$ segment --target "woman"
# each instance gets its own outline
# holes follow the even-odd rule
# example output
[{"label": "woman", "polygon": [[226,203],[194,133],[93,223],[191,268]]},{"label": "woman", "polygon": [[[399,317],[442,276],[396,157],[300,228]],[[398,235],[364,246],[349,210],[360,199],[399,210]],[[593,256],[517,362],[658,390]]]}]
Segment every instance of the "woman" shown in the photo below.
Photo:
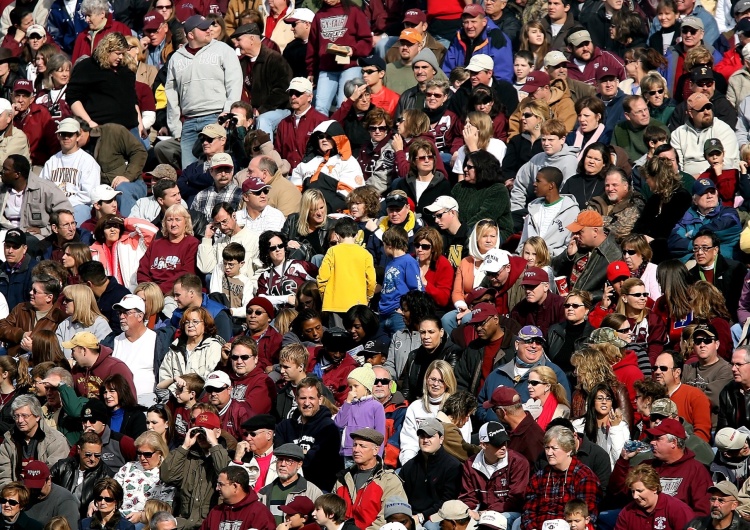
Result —
[{"label": "woman", "polygon": [[689,287],[689,296],[695,322],[701,320],[710,323],[717,331],[719,343],[718,355],[730,363],[733,347],[730,325],[732,318],[727,308],[724,294],[715,286],[709,282],[702,280],[696,282]]},{"label": "woman", "polygon": [[656,72],[649,72],[641,79],[640,84],[641,93],[646,100],[651,118],[665,124],[668,123],[675,109],[676,105],[675,101],[669,97],[666,81],[661,75]]},{"label": "woman", "polygon": [[176,389],[175,380],[180,376],[187,373],[195,373],[205,379],[214,370],[221,360],[222,342],[217,337],[217,332],[214,320],[208,311],[202,307],[187,309],[180,320],[180,334],[173,342],[159,368],[159,379],[158,388],[169,388],[173,393]]},{"label": "woman", "polygon": [[10,25],[5,36],[0,45],[1,47],[10,51],[14,57],[19,57],[27,40],[26,30],[34,24],[34,17],[31,9],[25,6],[19,5],[10,10],[9,16],[10,20]]},{"label": "woman", "polygon": [[491,118],[487,113],[480,111],[472,111],[467,116],[466,123],[463,128],[463,132],[464,146],[454,153],[453,172],[459,174],[459,182],[466,177],[461,175],[467,159],[478,151],[483,151],[491,154],[495,157],[500,165],[503,161],[507,148],[504,142],[497,138],[493,137],[493,124]]},{"label": "woman", "polygon": [[672,161],[659,157],[652,157],[643,167],[646,181],[653,193],[646,202],[643,212],[631,232],[644,235],[652,248],[654,255],[653,260],[657,265],[669,256],[667,240],[673,228],[692,204],[692,198],[689,192],[683,188],[681,175],[673,168]]},{"label": "woman", "polygon": [[520,168],[536,154],[542,152],[541,141],[541,127],[552,114],[547,103],[541,100],[529,99],[521,109],[521,134],[514,135],[507,143],[507,150],[502,162],[503,176],[506,187],[511,188],[516,174]]},{"label": "woman", "polygon": [[10,429],[15,425],[12,413],[11,404],[15,398],[28,393],[33,382],[29,375],[29,364],[22,355],[17,362],[13,357],[7,356],[0,356],[0,436],[5,436]]},{"label": "woman", "polygon": [[166,324],[169,320],[162,312],[164,308],[164,296],[158,285],[152,282],[144,282],[137,285],[134,291],[135,294],[143,299],[145,304],[145,320],[149,329],[156,329],[161,327]]},{"label": "woman", "polygon": [[499,181],[501,174],[500,164],[495,157],[486,151],[482,150],[470,153],[462,167],[463,179],[454,185],[451,191],[451,195],[459,205],[459,218],[462,224],[472,226],[483,219],[492,219],[497,222],[499,239],[504,242],[513,232],[513,223],[510,213],[510,197],[508,189],[503,183]]},{"label": "woman", "polygon": [[424,390],[422,383],[429,372],[429,368],[434,360],[444,360],[453,369],[458,361],[460,349],[454,344],[443,328],[438,317],[432,316],[425,318],[417,325],[421,339],[421,345],[410,353],[402,372],[399,387],[406,400],[412,402],[421,398]]},{"label": "woman", "polygon": [[414,237],[414,246],[416,250],[416,258],[420,267],[422,282],[425,292],[432,297],[439,308],[446,308],[450,301],[453,284],[454,270],[450,262],[443,254],[443,238],[435,228],[429,227],[423,227],[417,231]]},{"label": "woman", "polygon": [[645,290],[645,284],[639,278],[629,278],[622,283],[620,295],[615,313],[624,315],[628,320],[630,327],[631,345],[639,359],[639,364],[644,363],[646,356],[652,366],[655,362],[657,357],[664,350],[667,339],[664,320],[647,307],[647,301],[649,293]]},{"label": "woman", "polygon": [[629,95],[642,95],[642,90],[641,83],[647,74],[652,73],[667,66],[667,60],[662,54],[651,48],[634,48],[627,51],[624,56],[627,78],[619,83],[619,89]]},{"label": "woman", "polygon": [[544,70],[544,59],[548,51],[550,51],[550,42],[544,27],[539,21],[530,21],[524,25],[521,31],[520,45],[519,50],[526,50],[532,52],[534,56],[534,70]]},{"label": "woman", "polygon": [[578,498],[586,503],[590,514],[597,514],[599,510],[598,505],[602,498],[602,490],[599,480],[591,469],[582,463],[574,454],[577,447],[576,434],[569,429],[561,426],[554,426],[545,433],[543,442],[547,465],[535,472],[532,476],[527,489],[525,508],[523,516],[524,522],[528,522],[529,528],[541,528],[544,522],[550,519],[564,519],[565,503]]},{"label": "woman", "polygon": [[[603,326],[593,332],[588,341],[590,347],[599,351],[609,362],[618,380],[624,384],[628,392],[632,407],[636,408],[636,392],[634,386],[635,382],[643,379],[644,375],[638,365],[638,360],[635,352],[631,350],[625,350],[629,342],[628,338],[623,340],[622,336],[630,337],[629,325],[624,315],[614,314],[607,317],[614,320],[615,327]],[[636,416],[636,421],[640,420]]]},{"label": "woman", "polygon": [[24,510],[31,500],[30,490],[22,482],[10,482],[4,486],[0,493],[2,504],[2,525],[8,530],[42,530],[43,526],[42,522],[33,519],[26,514]]},{"label": "woman", "polygon": [[528,382],[528,389],[530,398],[523,408],[530,413],[542,430],[546,430],[548,425],[551,420],[559,417],[568,418],[570,414],[570,408],[565,389],[558,381],[555,372],[547,366],[539,366],[533,368],[529,371]]},{"label": "woman", "polygon": [[107,214],[100,218],[94,230],[94,238],[96,242],[91,247],[93,259],[102,263],[108,276],[114,276],[120,283],[130,290],[134,289],[137,284],[136,275],[139,262],[158,232],[157,227],[145,220],[133,218],[123,218],[115,215]]},{"label": "woman", "polygon": [[[99,310],[94,293],[89,286],[82,284],[66,286],[62,292],[62,307],[68,317],[58,325],[56,335],[61,346],[79,332],[87,331],[93,333],[101,343],[112,331],[108,321]],[[72,350],[63,347],[64,357],[71,359]]]},{"label": "woman", "polygon": [[70,242],[63,245],[64,253],[62,257],[62,263],[68,272],[67,284],[71,285],[80,283],[80,279],[78,275],[78,267],[83,264],[92,260],[92,255],[91,248],[86,244],[78,242]]},{"label": "woman", "polygon": [[370,141],[369,133],[364,124],[364,120],[367,114],[376,107],[371,101],[371,89],[361,77],[347,81],[344,86],[345,102],[332,114],[331,119],[337,121],[341,126],[351,145],[351,153],[359,153],[363,145]]},{"label": "woman", "polygon": [[290,258],[311,262],[317,267],[322,262],[322,258],[327,250],[328,232],[332,230],[333,223],[329,221],[325,196],[319,189],[307,189],[302,195],[300,206],[300,212],[290,214],[280,232],[288,239],[284,247],[290,249]]},{"label": "woman", "polygon": [[[391,142],[393,135],[393,121],[391,116],[383,109],[376,107],[368,112],[363,123],[369,134],[369,141],[363,144],[358,155],[358,159],[366,185],[374,188],[379,194],[383,194],[397,175],[395,163],[395,151]],[[353,193],[362,188],[356,188]]]},{"label": "woman", "polygon": [[175,280],[186,273],[196,274],[196,259],[199,243],[193,235],[193,228],[191,218],[186,208],[178,203],[169,207],[164,214],[161,231],[164,239],[155,239],[140,259],[136,278],[138,283],[151,281],[158,284],[165,295],[171,293]]},{"label": "woman", "polygon": [[430,132],[434,138],[436,146],[444,163],[449,163],[451,156],[450,152],[453,128],[459,121],[458,116],[452,111],[447,109],[447,103],[449,98],[452,93],[449,84],[446,80],[434,78],[426,83],[424,92],[425,96],[425,107],[422,109],[429,119],[430,125]]},{"label": "woman", "polygon": [[[268,299],[277,307],[282,307],[286,305],[296,305],[295,294],[299,288],[301,294],[301,286],[306,282],[312,280],[317,270],[307,262],[288,257],[288,251],[291,247],[291,243],[283,232],[266,231],[260,235],[258,246],[259,250],[259,258],[264,267],[259,272],[257,295]],[[312,232],[311,236],[315,237]]]},{"label": "woman", "polygon": [[376,188],[368,184],[352,191],[347,199],[350,215],[357,223],[361,231],[357,236],[356,241],[366,247],[373,233],[377,230],[380,208],[380,196]]},{"label": "woman", "polygon": [[660,263],[657,269],[657,279],[663,294],[654,304],[653,313],[660,317],[665,323],[666,335],[664,349],[673,349],[679,346],[682,329],[694,321],[693,309],[690,298],[689,279],[689,273],[686,267],[681,261],[673,259]]},{"label": "woman", "polygon": [[[132,35],[126,35],[125,37],[129,46],[127,52],[136,68],[136,82],[140,82],[145,84],[150,87],[152,86],[158,73],[158,68],[155,66],[146,62],[148,57],[148,48],[136,37]],[[161,57],[168,57],[173,50],[170,45],[169,33],[165,38],[165,45],[162,51]]]},{"label": "woman", "polygon": [[55,331],[49,330],[40,330],[34,333],[31,354],[29,360],[29,364],[35,367],[43,363],[51,362],[55,365],[69,369],[71,365],[69,361],[65,356]]},{"label": "woman", "polygon": [[66,93],[71,74],[72,64],[70,60],[63,54],[58,53],[49,58],[45,72],[41,82],[41,90],[37,91],[35,102],[46,107],[53,119],[58,123],[63,119],[72,116],[72,112],[66,100]]},{"label": "woman", "polygon": [[623,420],[623,412],[614,407],[615,396],[610,386],[606,383],[600,383],[593,387],[589,393],[586,404],[586,411],[585,416],[575,421],[573,425],[582,426],[584,435],[588,440],[605,450],[609,456],[612,470],[626,442],[630,439],[629,425]]},{"label": "woman", "polygon": [[566,138],[566,144],[581,149],[580,160],[582,157],[582,152],[585,147],[597,142],[608,145],[612,132],[606,129],[604,120],[605,112],[605,106],[599,97],[587,96],[578,100],[575,105],[575,110],[578,117],[578,125]]},{"label": "woman", "polygon": [[658,299],[662,293],[656,278],[657,265],[651,262],[653,255],[651,248],[644,235],[633,233],[622,239],[621,246],[623,253],[623,260],[627,264],[631,277],[640,279],[643,281],[650,298],[654,300]]},{"label": "woman", "polygon": [[551,326],[548,331],[548,356],[556,364],[571,378],[573,367],[570,360],[571,356],[578,346],[590,336],[594,329],[588,321],[588,315],[593,305],[592,298],[590,292],[574,289],[565,296],[564,311],[565,321]]},{"label": "woman", "polygon": [[[135,136],[140,138],[139,119],[135,86],[135,74],[126,66],[130,58],[124,56],[129,46],[121,33],[110,33],[103,37],[91,56],[80,61],[74,66],[67,92],[66,99],[74,115],[83,119],[93,128],[101,124],[116,123],[133,132],[139,133]],[[106,0],[84,0],[91,3],[101,4],[106,8]],[[87,34],[81,33],[77,39],[85,38]],[[74,62],[79,56],[74,51],[73,58]],[[97,39],[102,33],[97,33]]]},{"label": "woman", "polygon": [[160,480],[160,472],[159,468],[170,452],[162,436],[153,431],[146,431],[137,437],[134,444],[136,448],[137,460],[124,465],[117,473],[114,478],[123,488],[127,493],[120,508],[121,514],[134,524],[145,523],[143,511],[145,503],[148,499],[156,499],[171,503],[174,495],[174,487],[167,485]]},{"label": "woman", "polygon": [[411,352],[421,346],[421,336],[419,332],[419,322],[436,312],[434,300],[425,293],[420,291],[410,291],[400,299],[401,312],[405,323],[405,328],[393,334],[384,368],[388,370],[393,380],[398,380],[402,375],[404,366]]},{"label": "woman", "polygon": [[657,471],[649,464],[639,464],[629,470],[625,484],[634,499],[620,511],[614,530],[641,530],[652,525],[646,521],[659,521],[659,528],[665,530],[680,530],[688,527],[690,522],[696,515],[690,507],[682,501],[668,494],[662,492],[662,486],[660,477]]},{"label": "woman", "polygon": [[403,190],[415,205],[415,212],[422,212],[426,206],[431,205],[439,196],[451,194],[451,186],[448,180],[448,176],[437,169],[437,161],[439,154],[435,147],[434,143],[417,138],[409,147],[409,172],[405,179],[398,179],[393,188]]},{"label": "woman", "polygon": [[[407,410],[400,435],[400,448],[399,461],[403,464],[415,456],[419,450],[419,444],[417,432],[419,421],[426,418],[435,418],[445,402],[457,389],[456,380],[450,364],[444,360],[438,359],[431,362],[425,371],[425,375],[422,380],[421,399],[417,399],[410,404]],[[471,420],[461,428],[461,433],[465,441],[469,441],[471,430]],[[406,369],[403,375],[407,374]]]},{"label": "woman", "polygon": [[146,430],[146,418],[144,413],[146,409],[138,404],[136,398],[132,393],[126,379],[121,374],[113,374],[106,378],[101,387],[101,399],[111,411],[111,418],[109,424],[111,430],[135,439]]},{"label": "woman", "polygon": [[611,166],[609,152],[606,145],[600,142],[596,142],[586,146],[579,160],[577,173],[566,181],[559,193],[572,195],[576,198],[580,211],[585,210],[591,198],[604,194],[604,180],[607,172]]},{"label": "woman", "polygon": [[[396,126],[397,132],[393,136],[391,140],[391,144],[395,152],[397,175],[403,178],[408,174],[409,170],[408,150],[413,141],[420,139],[430,142],[434,144],[435,140],[430,131],[430,120],[427,114],[421,110],[413,109],[406,109],[400,118],[396,120]],[[442,158],[436,160],[436,168],[446,175],[448,174]]]},{"label": "woman", "polygon": [[115,479],[107,477],[97,482],[94,486],[94,510],[92,516],[81,520],[79,524],[79,530],[135,530],[134,524],[127,518],[122,516],[120,510],[122,506],[124,494],[122,486]]}]

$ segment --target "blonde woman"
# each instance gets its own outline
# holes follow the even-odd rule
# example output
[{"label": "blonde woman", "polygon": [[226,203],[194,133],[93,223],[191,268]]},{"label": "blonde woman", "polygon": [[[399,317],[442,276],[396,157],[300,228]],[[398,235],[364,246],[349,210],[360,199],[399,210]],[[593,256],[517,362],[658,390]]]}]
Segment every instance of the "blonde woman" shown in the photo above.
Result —
[{"label": "blonde woman", "polygon": [[544,431],[551,420],[559,417],[566,418],[570,417],[570,408],[565,389],[558,381],[555,373],[549,366],[536,366],[529,372],[527,384],[530,398],[524,406],[524,410],[529,412]]},{"label": "blonde woman", "polygon": [[308,189],[302,195],[299,213],[290,214],[287,218],[281,231],[288,239],[287,250],[291,259],[298,259],[304,261],[309,261],[319,266],[328,247],[328,236],[334,224],[329,221],[325,197],[319,189]]},{"label": "blonde woman", "polygon": [[[457,384],[453,370],[448,362],[443,360],[434,360],[427,368],[423,382],[423,393],[422,398],[411,403],[407,409],[400,436],[400,449],[399,460],[403,464],[415,456],[419,450],[419,442],[417,431],[420,420],[427,418],[436,418],[446,399],[456,392]],[[470,420],[460,430],[465,442],[469,442],[472,429]]]},{"label": "blonde woman", "polygon": [[[59,324],[56,333],[60,345],[69,340],[77,333],[85,331],[93,333],[99,341],[104,340],[112,331],[107,319],[102,314],[99,309],[93,292],[86,284],[67,285],[62,292],[62,307],[68,317]],[[70,349],[62,348],[66,358],[70,359],[72,353]]]},{"label": "blonde woman", "polygon": [[464,180],[464,164],[469,155],[474,153],[480,150],[490,152],[502,165],[507,149],[506,144],[502,141],[493,137],[494,132],[492,119],[487,113],[476,111],[468,113],[463,133],[465,146],[458,151],[455,162],[453,166],[453,171],[459,175],[458,181]]}]

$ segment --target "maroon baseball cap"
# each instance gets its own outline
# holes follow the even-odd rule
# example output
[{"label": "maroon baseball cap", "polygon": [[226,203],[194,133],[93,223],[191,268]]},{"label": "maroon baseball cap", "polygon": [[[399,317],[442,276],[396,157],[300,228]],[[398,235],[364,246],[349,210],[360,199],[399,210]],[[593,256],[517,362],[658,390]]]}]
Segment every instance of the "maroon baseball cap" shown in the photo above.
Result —
[{"label": "maroon baseball cap", "polygon": [[293,499],[290,503],[280,506],[279,510],[288,515],[300,514],[303,515],[311,515],[315,508],[314,503],[307,497],[303,495],[299,495]]},{"label": "maroon baseball cap", "polygon": [[165,21],[163,17],[159,12],[155,10],[151,10],[144,16],[143,23],[143,30],[158,30],[159,28]]},{"label": "maroon baseball cap", "polygon": [[655,438],[667,434],[683,439],[687,438],[686,432],[680,421],[672,418],[666,418],[657,426],[647,430],[646,433]]},{"label": "maroon baseball cap", "polygon": [[530,95],[534,93],[538,89],[542,87],[546,86],[550,84],[550,76],[546,72],[540,71],[532,71],[527,75],[525,85],[520,89]]},{"label": "maroon baseball cap", "polygon": [[521,400],[520,396],[514,388],[505,386],[498,386],[493,392],[490,400],[483,402],[483,408],[488,409],[500,406],[505,407],[520,404]]},{"label": "maroon baseball cap", "polygon": [[270,186],[257,177],[249,177],[243,182],[242,187],[242,193],[257,192],[265,188],[270,188]]},{"label": "maroon baseball cap", "polygon": [[521,283],[522,286],[533,286],[535,287],[542,283],[550,281],[549,276],[542,268],[538,267],[529,267],[524,271]]},{"label": "maroon baseball cap", "polygon": [[24,485],[30,489],[41,489],[45,484],[50,475],[50,471],[49,468],[45,462],[37,460],[31,460],[25,467],[22,472],[23,481]]},{"label": "maroon baseball cap", "polygon": [[472,317],[470,321],[471,324],[475,324],[480,323],[485,321],[490,317],[498,314],[495,304],[491,303],[484,302],[476,305],[472,310]]},{"label": "maroon baseball cap", "polygon": [[614,282],[621,278],[630,278],[630,271],[627,265],[624,261],[616,261],[609,264],[606,273],[608,282]]},{"label": "maroon baseball cap", "polygon": [[426,14],[422,10],[416,9],[410,9],[405,12],[403,23],[411,23],[416,25],[427,21]]},{"label": "maroon baseball cap", "polygon": [[32,95],[34,92],[33,86],[30,80],[24,79],[19,79],[14,82],[13,88],[13,92],[18,92],[22,91],[27,92]]}]

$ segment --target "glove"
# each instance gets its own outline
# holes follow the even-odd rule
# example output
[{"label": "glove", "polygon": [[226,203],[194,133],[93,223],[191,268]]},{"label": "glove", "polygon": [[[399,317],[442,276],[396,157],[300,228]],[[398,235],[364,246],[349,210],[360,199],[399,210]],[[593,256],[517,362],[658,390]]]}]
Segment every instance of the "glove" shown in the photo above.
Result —
[{"label": "glove", "polygon": [[490,40],[492,47],[497,49],[505,47],[507,43],[505,35],[499,28],[494,28],[488,32],[488,36]]}]

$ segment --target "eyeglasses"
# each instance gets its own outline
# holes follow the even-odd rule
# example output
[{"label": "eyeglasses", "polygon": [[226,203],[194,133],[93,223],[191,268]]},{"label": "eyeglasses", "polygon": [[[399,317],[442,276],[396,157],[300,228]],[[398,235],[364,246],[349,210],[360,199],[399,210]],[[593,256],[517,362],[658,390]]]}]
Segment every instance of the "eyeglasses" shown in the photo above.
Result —
[{"label": "eyeglasses", "polygon": [[368,129],[371,132],[384,132],[388,131],[388,127],[384,125],[382,126],[369,126]]},{"label": "eyeglasses", "polygon": [[639,293],[626,293],[626,296],[630,296],[638,298],[642,298],[640,297],[646,298],[650,295],[649,294],[648,292],[641,292]]},{"label": "eyeglasses", "polygon": [[565,308],[572,308],[577,309],[581,307],[584,307],[584,304],[568,303],[566,303],[562,306]]},{"label": "eyeglasses", "polygon": [[434,216],[434,218],[439,219],[441,219],[443,215],[444,215],[453,210],[453,208],[451,208],[449,209],[439,213],[435,213]]},{"label": "eyeglasses", "polygon": [[4,498],[6,497],[1,497],[0,500],[0,504],[5,505],[3,504],[7,504],[14,507],[20,504],[19,500]]},{"label": "eyeglasses", "polygon": [[426,162],[431,161],[435,158],[434,155],[424,155],[420,156],[417,156],[416,159],[421,162]]},{"label": "eyeglasses", "polygon": [[696,28],[686,27],[682,27],[681,30],[682,34],[687,34],[694,35],[700,30]]},{"label": "eyeglasses", "polygon": [[285,249],[285,245],[283,244],[277,244],[279,245],[269,246],[269,251],[272,252]]},{"label": "eyeglasses", "polygon": [[230,359],[234,361],[240,360],[245,361],[249,360],[253,356],[245,354],[246,355],[238,355],[232,354],[234,355],[230,355]]},{"label": "eyeglasses", "polygon": [[375,385],[381,385],[385,386],[390,384],[391,380],[390,378],[377,378],[373,381]]},{"label": "eyeglasses", "polygon": [[530,112],[526,112],[522,114],[523,118],[529,119],[530,118],[534,117],[536,116],[532,113]]},{"label": "eyeglasses", "polygon": [[86,458],[90,458],[92,457],[97,458],[101,458],[102,453],[98,453],[86,452],[84,453],[83,453]]},{"label": "eyeglasses", "polygon": [[380,70],[376,69],[362,69],[362,74],[366,75],[370,75],[378,72]]},{"label": "eyeglasses", "polygon": [[422,244],[415,244],[415,249],[428,250],[429,250],[433,247],[432,246],[431,244],[424,243]]},{"label": "eyeglasses", "polygon": [[186,327],[192,326],[193,327],[198,326],[196,325],[202,324],[205,322],[201,320],[190,320],[185,322]]},{"label": "eyeglasses", "polygon": [[612,400],[612,398],[608,396],[597,396],[595,399],[596,402],[611,402]]},{"label": "eyeglasses", "polygon": [[157,452],[153,451],[136,451],[137,456],[142,456],[148,459],[152,457]]},{"label": "eyeglasses", "polygon": [[705,246],[693,246],[693,252],[696,253],[700,252],[705,253],[709,252],[712,249],[717,247],[715,246],[707,246],[703,245]]},{"label": "eyeglasses", "polygon": [[660,95],[664,93],[665,90],[663,89],[659,89],[655,90],[647,91],[647,94],[650,96]]},{"label": "eyeglasses", "polygon": [[669,367],[664,365],[651,365],[652,371],[656,371],[667,372],[673,369]]},{"label": "eyeglasses", "polygon": [[637,254],[638,252],[637,250],[631,249],[623,249],[623,255],[627,255],[632,256]]},{"label": "eyeglasses", "polygon": [[212,387],[206,387],[205,390],[207,394],[219,393],[224,391],[228,389],[230,387],[226,386],[224,386],[220,388]]},{"label": "eyeglasses", "polygon": [[263,188],[263,189],[256,191],[251,191],[247,192],[249,193],[256,196],[264,195],[268,195],[270,191],[270,188]]},{"label": "eyeglasses", "polygon": [[246,312],[246,315],[250,316],[251,315],[260,316],[267,313],[266,312],[266,311],[255,309],[257,310],[250,310]]},{"label": "eyeglasses", "polygon": [[426,92],[425,95],[426,98],[434,98],[436,99],[444,97],[444,93]]},{"label": "eyeglasses", "polygon": [[96,503],[97,502],[101,502],[103,501],[107,503],[111,503],[115,502],[115,498],[107,496],[102,496],[100,495],[95,498]]},{"label": "eyeglasses", "polygon": [[542,384],[547,384],[543,382],[535,380],[528,380],[528,384],[534,387],[535,387]]},{"label": "eyeglasses", "polygon": [[712,106],[713,107],[712,103],[706,103],[704,106],[698,109],[689,108],[689,110],[690,110],[694,112],[703,112],[712,110]]},{"label": "eyeglasses", "polygon": [[64,297],[62,301],[63,305],[67,305],[69,303],[73,302],[73,300],[69,298],[65,297]]},{"label": "eyeglasses", "polygon": [[712,344],[715,340],[716,339],[709,337],[700,337],[698,338],[694,338],[692,342],[696,345]]}]

